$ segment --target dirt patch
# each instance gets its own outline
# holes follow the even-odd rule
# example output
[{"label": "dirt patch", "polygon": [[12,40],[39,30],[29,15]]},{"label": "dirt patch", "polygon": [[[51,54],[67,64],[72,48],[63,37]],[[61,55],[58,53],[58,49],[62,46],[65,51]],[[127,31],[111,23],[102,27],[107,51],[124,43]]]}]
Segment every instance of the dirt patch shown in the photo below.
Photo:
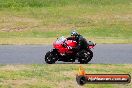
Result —
[{"label": "dirt patch", "polygon": [[33,78],[29,79],[21,79],[9,80],[11,79],[7,80],[4,80],[2,83],[3,87],[10,86],[12,88],[24,88],[22,87],[26,88],[30,88],[28,87],[33,86],[45,83],[47,84],[47,82],[46,81],[42,83],[39,79]]},{"label": "dirt patch", "polygon": [[26,70],[30,70],[31,68],[27,66],[23,65],[8,65],[0,67],[0,70],[7,71],[13,71]]},{"label": "dirt patch", "polygon": [[20,17],[12,16],[5,17],[7,16],[3,17],[1,17],[0,20],[1,20],[0,29],[2,31],[10,32],[13,31],[21,31],[29,29],[32,29],[38,27],[40,24],[40,20],[37,20],[33,18]]}]

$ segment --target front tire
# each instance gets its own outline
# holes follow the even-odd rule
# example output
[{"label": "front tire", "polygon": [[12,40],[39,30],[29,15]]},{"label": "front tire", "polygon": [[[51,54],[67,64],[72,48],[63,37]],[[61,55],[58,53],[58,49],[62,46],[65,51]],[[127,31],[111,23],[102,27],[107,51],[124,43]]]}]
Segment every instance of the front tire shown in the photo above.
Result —
[{"label": "front tire", "polygon": [[45,62],[49,64],[54,64],[57,60],[57,55],[52,51],[50,51],[46,53],[45,58]]}]

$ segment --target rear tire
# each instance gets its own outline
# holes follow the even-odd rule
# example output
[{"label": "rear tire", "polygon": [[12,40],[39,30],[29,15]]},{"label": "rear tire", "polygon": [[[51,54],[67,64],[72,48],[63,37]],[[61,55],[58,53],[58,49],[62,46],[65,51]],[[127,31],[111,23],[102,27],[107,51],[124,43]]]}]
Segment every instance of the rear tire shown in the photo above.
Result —
[{"label": "rear tire", "polygon": [[79,64],[87,64],[90,60],[91,62],[91,60],[93,56],[93,52],[90,50],[83,50],[79,52],[78,57],[79,59],[77,60],[81,63]]},{"label": "rear tire", "polygon": [[57,60],[57,55],[52,51],[50,51],[46,53],[45,58],[45,62],[49,64],[54,64]]}]

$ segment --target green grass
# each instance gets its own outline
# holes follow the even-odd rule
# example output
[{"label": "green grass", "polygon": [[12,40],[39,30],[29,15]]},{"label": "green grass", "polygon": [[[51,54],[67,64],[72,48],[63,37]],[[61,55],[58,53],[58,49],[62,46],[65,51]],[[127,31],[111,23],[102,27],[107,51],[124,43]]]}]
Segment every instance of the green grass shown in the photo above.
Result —
[{"label": "green grass", "polygon": [[[80,34],[84,35],[84,37],[89,38],[95,38],[96,40],[99,38],[104,39],[105,43],[109,43],[109,41],[105,41],[105,39],[110,39],[108,38],[115,39],[121,39],[125,41],[122,43],[126,43],[128,41],[132,41],[132,11],[132,1],[130,0],[27,0],[0,0],[0,38],[54,38],[58,35],[59,36],[65,35],[63,36],[69,36],[72,28],[77,28]],[[113,41],[110,43],[120,43],[122,42],[117,42]],[[128,42],[128,43],[132,43],[132,42]],[[98,42],[101,43],[103,42]]]},{"label": "green grass", "polygon": [[[81,87],[76,83],[75,79],[77,72],[78,74],[79,64],[74,65],[70,64],[68,65],[64,64],[44,65],[33,64],[31,65],[1,65],[0,68],[0,87],[3,88],[74,88]],[[111,73],[118,74],[130,74],[132,77],[132,65],[130,64],[93,64],[90,64],[86,65],[82,65],[85,69],[88,74],[113,74]],[[82,87],[83,88],[89,88],[87,87],[94,88],[130,88],[132,87],[132,83],[128,84],[87,84]]]}]

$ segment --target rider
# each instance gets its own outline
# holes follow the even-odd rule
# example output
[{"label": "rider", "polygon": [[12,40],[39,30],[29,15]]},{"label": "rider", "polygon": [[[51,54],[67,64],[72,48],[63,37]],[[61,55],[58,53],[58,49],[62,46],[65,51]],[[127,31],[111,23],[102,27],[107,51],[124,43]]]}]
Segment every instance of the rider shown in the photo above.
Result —
[{"label": "rider", "polygon": [[83,37],[83,36],[78,33],[74,30],[71,32],[71,37],[68,37],[67,40],[73,40],[77,42],[77,47],[73,48],[74,51],[74,49],[77,50],[84,49],[88,49],[88,44],[86,39],[84,38]]}]

